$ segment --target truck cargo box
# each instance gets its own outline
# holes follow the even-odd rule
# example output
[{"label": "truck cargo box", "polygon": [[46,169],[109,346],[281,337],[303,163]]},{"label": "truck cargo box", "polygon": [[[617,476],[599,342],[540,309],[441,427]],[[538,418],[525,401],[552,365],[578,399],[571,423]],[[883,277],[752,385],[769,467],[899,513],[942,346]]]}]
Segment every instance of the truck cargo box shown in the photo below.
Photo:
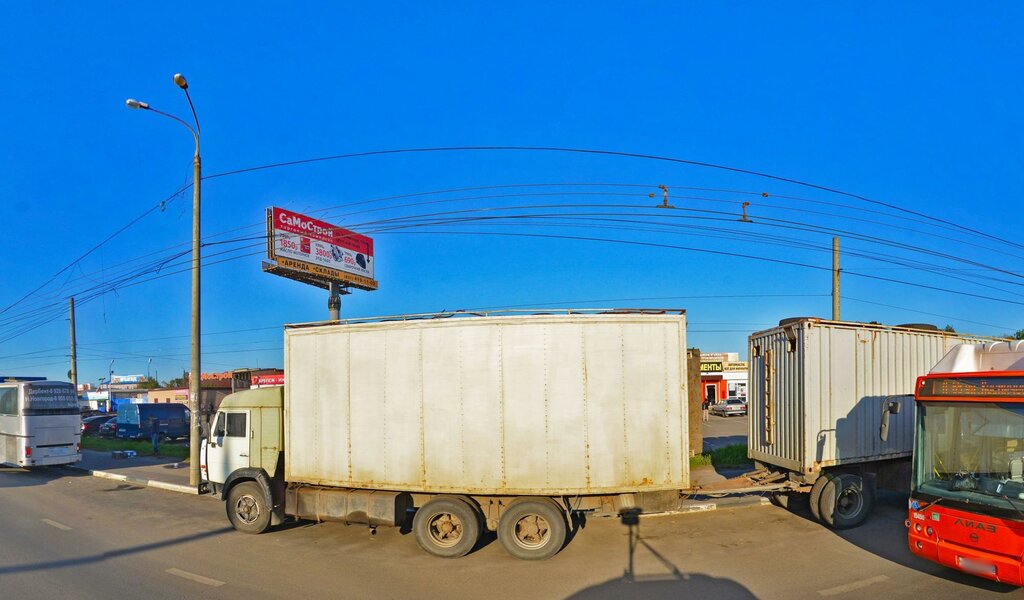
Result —
[{"label": "truck cargo box", "polygon": [[689,488],[685,314],[583,314],[572,311],[566,314],[469,317],[290,326],[285,331],[285,471],[288,482],[367,489],[502,495],[578,495]]},{"label": "truck cargo box", "polygon": [[[911,326],[889,326],[808,318],[783,321],[784,325],[753,334],[749,339],[749,456],[758,462],[810,474],[826,467],[908,457],[912,454],[914,405],[912,398],[916,378],[927,373],[952,347],[961,342],[978,342],[984,339]],[[881,442],[879,431],[887,398],[901,395],[899,415],[892,415],[887,442]]]}]

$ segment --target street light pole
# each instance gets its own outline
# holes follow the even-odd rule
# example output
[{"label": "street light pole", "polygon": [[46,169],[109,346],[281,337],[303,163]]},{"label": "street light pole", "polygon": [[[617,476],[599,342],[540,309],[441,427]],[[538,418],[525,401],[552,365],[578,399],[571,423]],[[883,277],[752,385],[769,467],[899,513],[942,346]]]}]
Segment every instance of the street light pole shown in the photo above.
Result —
[{"label": "street light pole", "polygon": [[189,483],[190,487],[198,487],[200,478],[199,468],[200,456],[200,402],[201,398],[200,329],[201,284],[200,271],[200,254],[201,230],[200,225],[201,185],[200,128],[196,113],[188,91],[188,85],[184,76],[176,73],[173,78],[174,83],[185,92],[193,116],[195,128],[176,116],[151,108],[149,104],[132,99],[125,101],[128,108],[149,110],[179,122],[191,132],[195,140],[193,188],[192,268],[191,313],[191,371],[189,380],[190,438],[190,450]]}]

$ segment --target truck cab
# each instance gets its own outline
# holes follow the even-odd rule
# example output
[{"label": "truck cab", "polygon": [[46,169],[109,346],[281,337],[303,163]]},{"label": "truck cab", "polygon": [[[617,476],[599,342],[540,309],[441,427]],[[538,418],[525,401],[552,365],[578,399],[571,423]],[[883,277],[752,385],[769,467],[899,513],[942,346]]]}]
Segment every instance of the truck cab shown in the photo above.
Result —
[{"label": "truck cab", "polygon": [[[211,491],[229,503],[228,516],[236,527],[242,529],[277,525],[283,518],[283,387],[271,387],[241,391],[225,397],[213,419],[209,434],[203,444],[201,456],[201,472]],[[269,515],[261,511],[253,512],[260,503],[254,503],[251,494],[260,493],[274,507]]]}]

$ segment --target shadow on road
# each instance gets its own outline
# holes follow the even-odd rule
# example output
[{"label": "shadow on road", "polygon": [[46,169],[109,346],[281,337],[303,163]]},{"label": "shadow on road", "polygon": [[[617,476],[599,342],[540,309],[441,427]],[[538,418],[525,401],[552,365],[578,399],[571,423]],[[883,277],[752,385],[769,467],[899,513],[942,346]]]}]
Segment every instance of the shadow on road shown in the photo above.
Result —
[{"label": "shadow on road", "polygon": [[0,567],[0,576],[11,574],[50,570],[99,563],[111,559],[140,553],[217,536],[234,530],[230,527],[225,527],[215,530],[129,547],[81,557],[36,563]]},{"label": "shadow on road", "polygon": [[44,485],[58,478],[88,476],[84,472],[58,467],[38,467],[27,469],[16,467],[0,467],[0,489],[40,485]]},{"label": "shadow on road", "polygon": [[[639,510],[633,509],[622,512],[620,516],[623,523],[628,529],[628,562],[623,576],[579,591],[569,596],[567,600],[594,600],[632,598],[655,599],[702,598],[713,598],[717,600],[749,600],[757,597],[735,580],[694,573],[685,573],[640,535]],[[634,562],[639,550],[650,555],[669,573],[663,575],[636,575]]]},{"label": "shadow on road", "polygon": [[[885,490],[878,490],[874,512],[862,526],[846,530],[828,530],[848,542],[879,557],[902,566],[949,581],[992,592],[1004,593],[1015,592],[1018,588],[966,574],[920,558],[912,554],[907,547],[907,535],[904,521],[907,516],[907,495]],[[826,529],[811,515],[808,503],[804,497],[799,501],[791,501],[789,511],[794,514]]]}]

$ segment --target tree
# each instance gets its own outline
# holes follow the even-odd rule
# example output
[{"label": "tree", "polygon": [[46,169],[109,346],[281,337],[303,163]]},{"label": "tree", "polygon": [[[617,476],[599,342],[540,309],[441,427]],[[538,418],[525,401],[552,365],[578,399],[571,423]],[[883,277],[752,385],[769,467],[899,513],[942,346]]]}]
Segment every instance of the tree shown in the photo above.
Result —
[{"label": "tree", "polygon": [[944,329],[945,332],[954,333],[955,333],[955,330],[951,325],[947,324]]},{"label": "tree", "polygon": [[183,388],[188,386],[187,378],[183,377],[172,379],[166,382],[165,387],[174,388]]},{"label": "tree", "polygon": [[160,387],[159,382],[155,379],[151,377],[147,377],[147,378],[137,386],[142,389],[154,389]]},{"label": "tree", "polygon": [[1018,329],[1015,333],[1006,335],[1006,337],[1016,340],[1024,340],[1024,329]]}]

